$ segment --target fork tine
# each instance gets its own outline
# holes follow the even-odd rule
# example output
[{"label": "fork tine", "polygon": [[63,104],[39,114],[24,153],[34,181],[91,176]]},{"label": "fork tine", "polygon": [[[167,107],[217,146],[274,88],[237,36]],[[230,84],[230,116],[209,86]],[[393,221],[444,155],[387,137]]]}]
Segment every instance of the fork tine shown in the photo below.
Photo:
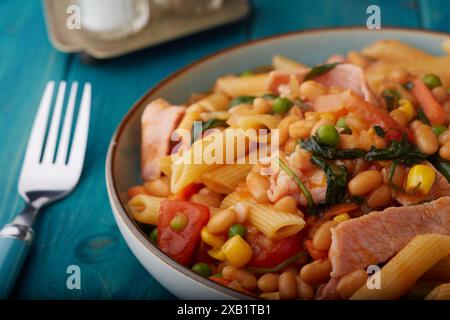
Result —
[{"label": "fork tine", "polygon": [[46,86],[44,93],[41,100],[37,114],[34,121],[27,148],[25,155],[24,162],[24,166],[29,163],[37,163],[39,162],[42,151],[48,119],[55,84],[54,81],[49,81]]},{"label": "fork tine", "polygon": [[52,118],[48,135],[45,147],[42,163],[52,163],[54,159],[57,140],[60,123],[60,121],[66,86],[66,81],[61,81],[59,85],[57,96]]},{"label": "fork tine", "polygon": [[56,163],[59,164],[64,165],[66,161],[67,157],[67,153],[69,145],[70,140],[70,136],[72,125],[76,97],[78,86],[78,82],[71,83],[72,84],[68,103],[65,116],[59,144],[57,154]]},{"label": "fork tine", "polygon": [[71,168],[71,172],[79,178],[83,165],[87,142],[88,136],[89,123],[91,102],[91,83],[85,83],[83,93],[76,126],[70,153],[70,157],[67,165]]}]

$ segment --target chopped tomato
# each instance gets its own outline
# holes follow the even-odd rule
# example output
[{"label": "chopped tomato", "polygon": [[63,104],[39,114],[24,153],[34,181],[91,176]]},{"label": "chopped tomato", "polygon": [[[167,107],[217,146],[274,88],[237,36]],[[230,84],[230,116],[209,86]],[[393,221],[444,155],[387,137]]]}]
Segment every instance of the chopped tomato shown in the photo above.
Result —
[{"label": "chopped tomato", "polygon": [[221,277],[214,276],[210,276],[208,279],[217,283],[223,286],[227,287],[229,284],[231,282]]},{"label": "chopped tomato", "polygon": [[408,128],[407,128],[402,131],[396,130],[388,130],[385,135],[385,139],[387,143],[391,142],[392,141],[401,141],[403,138],[404,134],[406,134],[406,137],[409,141],[414,142],[414,136],[412,131]]},{"label": "chopped tomato", "polygon": [[298,234],[279,240],[271,240],[261,233],[258,233],[253,235],[249,235],[246,240],[248,241],[252,249],[253,254],[251,259],[247,266],[250,267],[265,268],[269,268],[277,266],[281,263],[303,250],[301,242],[301,236]]},{"label": "chopped tomato", "polygon": [[428,87],[423,83],[421,79],[418,78],[412,81],[413,85],[412,90],[413,95],[415,96],[422,108],[425,114],[430,121],[436,124],[444,124],[447,118],[447,115],[444,109],[434,97]]},{"label": "chopped tomato", "polygon": [[328,256],[328,252],[326,251],[320,251],[314,248],[312,242],[312,240],[306,240],[305,243],[305,247],[310,255],[314,260],[322,259],[326,259]]},{"label": "chopped tomato", "polygon": [[324,218],[330,218],[336,216],[340,214],[347,213],[354,210],[358,209],[360,207],[358,204],[354,203],[342,203],[334,206],[327,210],[324,214]]},{"label": "chopped tomato", "polygon": [[174,194],[169,198],[172,200],[180,200],[184,201],[189,200],[190,197],[198,192],[203,186],[203,184],[191,183],[178,192]]},{"label": "chopped tomato", "polygon": [[[197,245],[200,240],[200,234],[201,230],[206,224],[210,215],[209,208],[203,205],[187,201],[171,200],[165,200],[161,202],[160,211],[157,228],[158,228],[158,245],[161,250],[181,264],[188,265],[191,261],[194,255]],[[171,228],[170,223],[175,216],[181,213],[186,215],[188,219],[186,226],[181,231],[175,231]]]},{"label": "chopped tomato", "polygon": [[130,188],[127,193],[128,193],[129,198],[133,198],[135,196],[139,194],[147,194],[147,193],[146,189],[142,186],[134,186]]}]

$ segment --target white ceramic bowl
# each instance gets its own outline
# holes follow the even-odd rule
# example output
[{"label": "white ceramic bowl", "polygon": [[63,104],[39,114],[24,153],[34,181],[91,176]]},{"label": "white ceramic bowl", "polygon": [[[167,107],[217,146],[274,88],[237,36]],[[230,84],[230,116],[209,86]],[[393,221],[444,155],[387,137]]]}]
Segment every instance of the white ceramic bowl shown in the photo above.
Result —
[{"label": "white ceramic bowl", "polygon": [[115,219],[123,236],[131,250],[145,268],[165,287],[176,296],[183,299],[245,299],[250,297],[205,279],[199,276],[170,258],[152,244],[137,224],[126,213],[125,206],[127,198],[126,193],[129,187],[141,183],[139,158],[140,154],[140,117],[147,103],[156,98],[164,98],[175,104],[184,102],[192,92],[205,92],[211,88],[216,78],[229,73],[238,72],[270,64],[273,55],[282,54],[310,65],[322,62],[329,56],[336,53],[344,54],[350,50],[358,50],[377,40],[389,38],[404,41],[435,54],[442,54],[441,43],[449,34],[403,29],[384,29],[380,31],[371,31],[361,28],[344,28],[340,29],[324,29],[290,33],[254,41],[215,53],[180,70],[167,78],[146,93],[130,110],[120,124],[111,140],[106,162],[106,179],[109,197]]}]

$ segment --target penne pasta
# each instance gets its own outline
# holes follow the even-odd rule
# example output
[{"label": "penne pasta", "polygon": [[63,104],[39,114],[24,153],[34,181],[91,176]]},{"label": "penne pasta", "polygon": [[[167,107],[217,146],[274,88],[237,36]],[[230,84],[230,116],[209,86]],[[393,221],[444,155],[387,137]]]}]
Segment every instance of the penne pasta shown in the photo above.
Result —
[{"label": "penne pasta", "polygon": [[285,71],[289,72],[294,71],[301,69],[309,69],[309,67],[294,60],[284,56],[280,55],[274,55],[272,59],[272,65],[275,70]]},{"label": "penne pasta", "polygon": [[442,284],[434,288],[425,298],[425,300],[450,300],[450,283],[444,283],[446,284]]},{"label": "penne pasta", "polygon": [[202,175],[202,181],[210,190],[225,194],[228,194],[234,191],[240,182],[244,181],[247,174],[251,171],[252,165],[250,164],[232,164],[228,165],[225,165],[214,170],[206,173]]},{"label": "penne pasta", "polygon": [[446,282],[450,282],[450,257],[446,257],[437,263],[423,275],[420,279],[420,281],[431,281]]},{"label": "penne pasta", "polygon": [[271,129],[275,129],[280,121],[280,117],[264,114],[260,114],[262,115],[239,116],[237,120],[237,126],[243,130],[252,129],[261,129],[266,128]]},{"label": "penne pasta", "polygon": [[229,208],[237,204],[238,203],[243,201],[247,199],[246,198],[239,195],[238,194],[237,192],[235,192],[228,194],[222,201],[220,208],[223,209]]},{"label": "penne pasta", "polygon": [[171,175],[172,169],[172,159],[171,155],[166,155],[159,160],[159,165],[162,173],[168,177],[172,176]]},{"label": "penne pasta", "polygon": [[224,93],[220,92],[215,92],[197,102],[198,106],[199,105],[206,111],[214,112],[215,111],[221,111],[226,110],[229,106],[229,99]]},{"label": "penne pasta", "polygon": [[231,76],[223,77],[218,79],[216,85],[216,90],[224,93],[231,97],[246,96],[255,96],[264,94],[267,90],[268,73],[263,73],[265,74],[260,74],[243,77],[239,77]]},{"label": "penne pasta", "polygon": [[380,270],[380,274],[372,275],[367,282],[370,282],[371,278],[376,276],[380,276],[381,282],[381,289],[370,289],[365,285],[358,290],[351,298],[353,300],[372,300],[397,299],[407,292],[418,279],[437,262],[450,254],[450,236],[435,234],[424,234],[417,236],[405,247],[398,253]]},{"label": "penne pasta", "polygon": [[430,58],[432,56],[423,51],[410,46],[403,42],[396,40],[380,40],[366,47],[361,52],[366,56],[373,59],[381,59],[385,61],[397,62],[402,61],[413,61],[417,59]]},{"label": "penne pasta", "polygon": [[128,207],[130,211],[133,218],[138,221],[142,223],[154,225],[158,223],[159,210],[161,201],[165,199],[165,198],[156,197],[142,194],[140,194],[133,197],[128,203]]}]

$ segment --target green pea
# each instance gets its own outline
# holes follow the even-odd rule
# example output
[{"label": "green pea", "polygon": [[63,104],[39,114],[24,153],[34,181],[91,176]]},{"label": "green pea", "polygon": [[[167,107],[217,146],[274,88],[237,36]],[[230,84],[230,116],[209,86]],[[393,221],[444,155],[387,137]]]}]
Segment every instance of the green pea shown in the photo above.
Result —
[{"label": "green pea", "polygon": [[432,127],[432,131],[437,135],[435,136],[440,136],[443,132],[447,130],[447,127],[442,125],[433,125]]},{"label": "green pea", "polygon": [[209,266],[207,264],[203,263],[197,263],[192,266],[191,270],[201,276],[206,278],[210,276],[211,276],[211,270]]},{"label": "green pea", "polygon": [[247,231],[245,226],[241,224],[237,223],[238,224],[233,224],[229,229],[228,233],[228,237],[231,238],[236,235],[240,235],[243,239],[245,236]]},{"label": "green pea", "polygon": [[187,216],[185,214],[181,213],[177,213],[172,219],[170,222],[170,226],[173,231],[179,232],[183,230],[186,226],[187,225],[189,220]]},{"label": "green pea", "polygon": [[319,140],[319,143],[325,145],[333,147],[337,146],[339,143],[340,137],[338,132],[334,126],[329,124],[325,124],[318,128],[316,134]]},{"label": "green pea", "polygon": [[427,74],[422,77],[422,80],[426,86],[430,89],[432,89],[438,87],[442,85],[440,78],[437,75],[433,74]]},{"label": "green pea", "polygon": [[213,274],[212,276],[218,278],[222,278],[223,277],[222,273],[215,273],[217,274]]},{"label": "green pea", "polygon": [[272,108],[273,113],[278,114],[284,114],[292,107],[293,103],[292,101],[286,98],[283,98],[279,97],[275,99],[273,103]]},{"label": "green pea", "polygon": [[246,70],[240,73],[240,77],[244,77],[253,75],[254,74],[253,72],[249,70]]},{"label": "green pea", "polygon": [[150,239],[152,243],[157,244],[157,240],[158,236],[157,228],[156,227],[151,231],[150,235]]},{"label": "green pea", "polygon": [[341,133],[346,134],[351,134],[352,132],[351,128],[348,126],[344,117],[340,117],[337,121],[336,123],[336,127],[344,129],[341,132]]}]

